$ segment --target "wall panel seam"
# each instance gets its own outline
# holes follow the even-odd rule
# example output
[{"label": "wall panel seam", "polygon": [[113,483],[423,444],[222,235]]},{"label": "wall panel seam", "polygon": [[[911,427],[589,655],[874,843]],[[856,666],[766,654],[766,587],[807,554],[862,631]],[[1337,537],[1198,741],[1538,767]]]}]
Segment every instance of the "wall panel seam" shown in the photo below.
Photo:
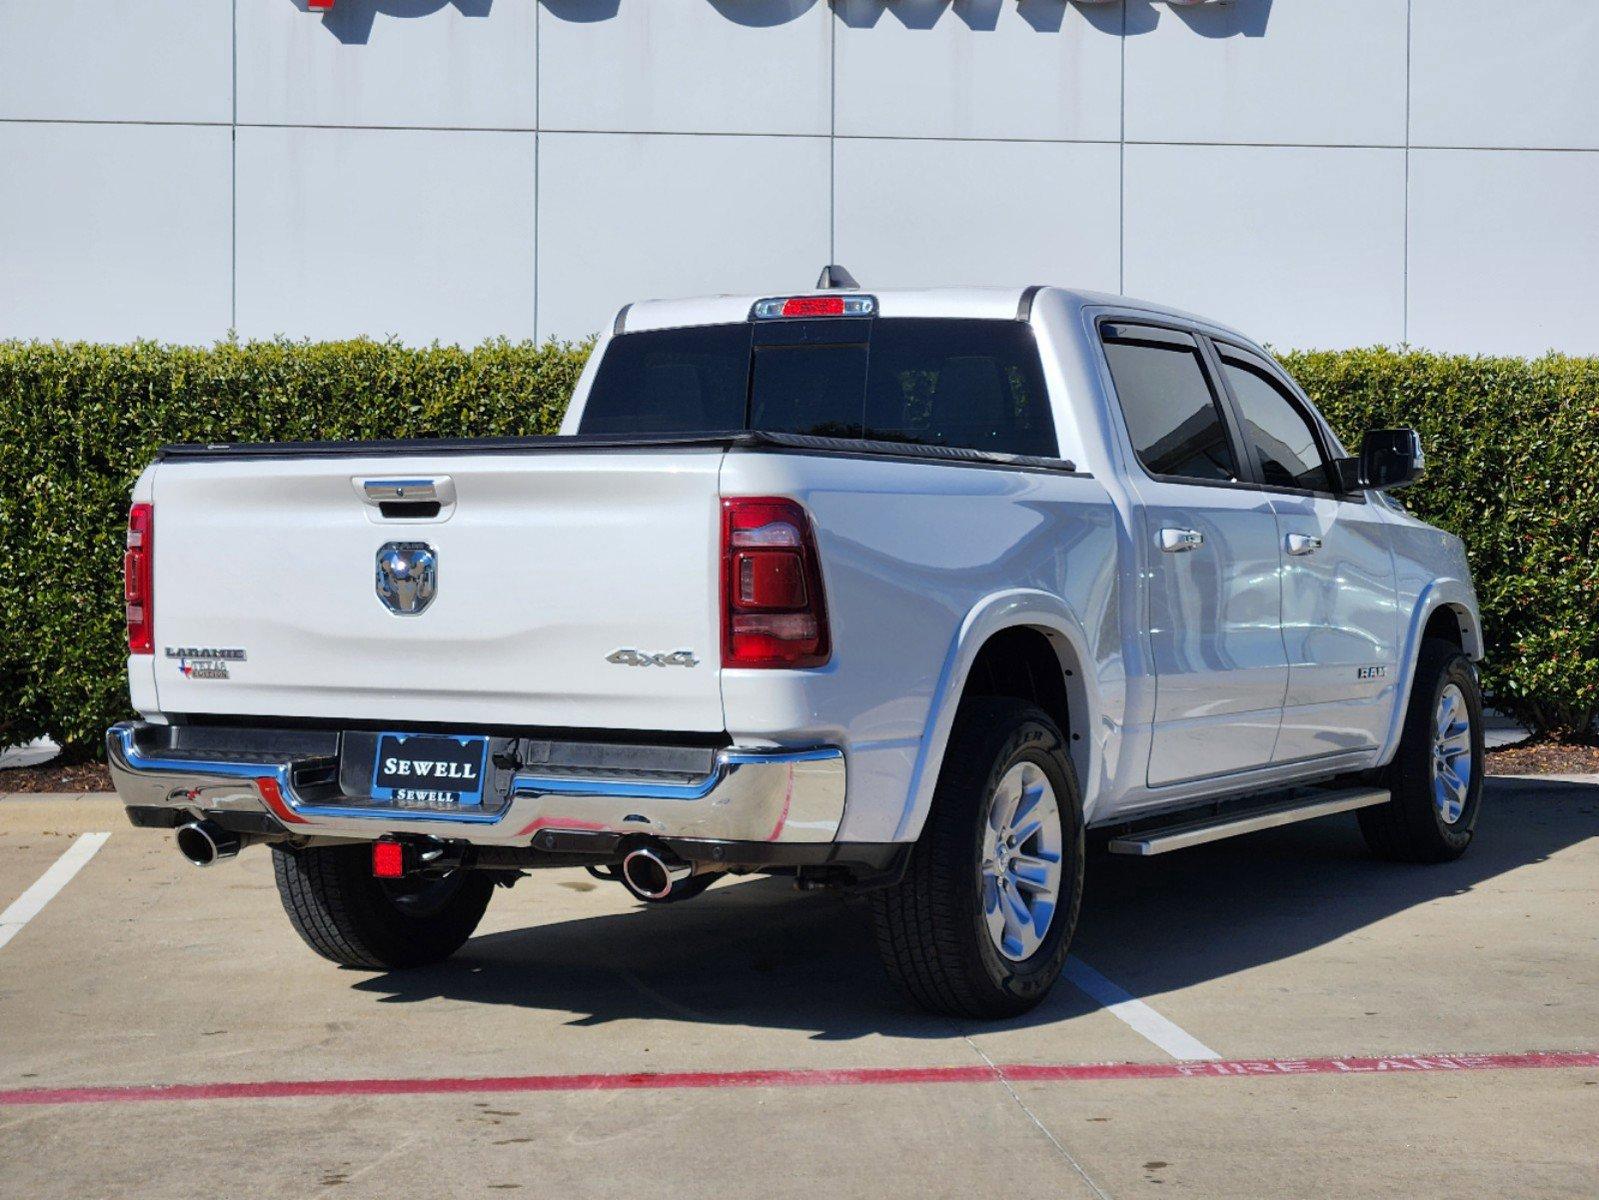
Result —
[{"label": "wall panel seam", "polygon": [[160,128],[299,130],[364,132],[494,134],[556,134],[576,136],[787,139],[801,140],[878,141],[1083,146],[1177,148],[1351,150],[1382,150],[1398,152],[1439,152],[1558,155],[1599,155],[1599,146],[1569,146],[1426,143],[1362,143],[1258,141],[1204,141],[1076,137],[1054,138],[895,133],[861,134],[815,132],[646,129],[624,130],[571,127],[394,125],[244,121],[158,120],[118,120],[91,118],[0,117],[0,125],[113,126]]},{"label": "wall panel seam", "polygon": [[1401,344],[1408,344],[1410,307],[1409,277],[1410,255],[1410,175],[1411,171],[1413,18],[1414,0],[1407,0],[1405,62],[1405,110],[1404,114],[1405,142],[1403,203],[1403,237],[1401,267],[1402,279]]},{"label": "wall panel seam", "polygon": [[542,146],[540,132],[542,117],[542,89],[544,77],[542,58],[541,27],[543,3],[534,3],[534,56],[535,84],[533,194],[533,220],[532,289],[533,299],[532,330],[535,343],[540,339],[539,311],[540,297],[540,260],[542,217],[540,209],[540,198],[542,163]]},{"label": "wall panel seam", "polygon": [[1127,0],[1122,0],[1120,18],[1120,77],[1118,155],[1118,292],[1126,294],[1125,262],[1126,254],[1126,222],[1127,208],[1126,175],[1127,124],[1126,119],[1127,91]]},{"label": "wall panel seam", "polygon": [[231,27],[231,97],[230,120],[230,250],[229,273],[229,309],[228,328],[229,336],[233,336],[238,327],[237,311],[238,273],[238,172],[237,167],[238,119],[238,0],[233,0]]},{"label": "wall panel seam", "polygon": [[837,261],[837,168],[836,164],[837,146],[837,114],[838,104],[837,81],[837,29],[838,19],[833,0],[829,0],[828,8],[829,26],[829,88],[830,92],[829,115],[829,235],[828,258],[829,264]]}]

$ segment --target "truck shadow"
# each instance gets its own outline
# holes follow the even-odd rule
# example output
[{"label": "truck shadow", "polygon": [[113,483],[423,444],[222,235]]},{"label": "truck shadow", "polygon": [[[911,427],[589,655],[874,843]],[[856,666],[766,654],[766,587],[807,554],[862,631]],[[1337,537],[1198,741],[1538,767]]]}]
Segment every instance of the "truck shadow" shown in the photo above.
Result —
[{"label": "truck shadow", "polygon": [[[809,1031],[817,1040],[846,1040],[871,1035],[943,1039],[967,1032],[1059,1024],[1095,1010],[1096,1004],[1064,982],[1039,1009],[1016,1021],[976,1027],[929,1016],[910,1008],[887,981],[878,963],[865,901],[822,893],[796,894],[788,881],[772,879],[717,887],[691,903],[537,926],[475,938],[452,961],[439,967],[367,978],[353,986],[393,1003],[444,999],[572,1013],[572,1025],[598,1025],[620,1020],[663,1020]],[[1304,953],[1418,905],[1444,901],[1599,834],[1599,787],[1572,783],[1491,780],[1477,843],[1463,861],[1432,867],[1387,864],[1370,858],[1351,817],[1337,817],[1144,861],[1091,852],[1084,908],[1073,952],[1133,993],[1148,998]]]}]

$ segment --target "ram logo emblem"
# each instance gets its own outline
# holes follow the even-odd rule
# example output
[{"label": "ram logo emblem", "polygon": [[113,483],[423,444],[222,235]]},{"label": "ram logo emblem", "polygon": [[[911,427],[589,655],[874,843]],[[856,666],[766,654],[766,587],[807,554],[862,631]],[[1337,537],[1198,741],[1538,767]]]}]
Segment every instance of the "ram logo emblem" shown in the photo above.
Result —
[{"label": "ram logo emblem", "polygon": [[389,542],[378,551],[376,559],[376,592],[381,602],[392,612],[399,615],[417,615],[429,606],[437,592],[437,553],[429,544],[415,542]]}]

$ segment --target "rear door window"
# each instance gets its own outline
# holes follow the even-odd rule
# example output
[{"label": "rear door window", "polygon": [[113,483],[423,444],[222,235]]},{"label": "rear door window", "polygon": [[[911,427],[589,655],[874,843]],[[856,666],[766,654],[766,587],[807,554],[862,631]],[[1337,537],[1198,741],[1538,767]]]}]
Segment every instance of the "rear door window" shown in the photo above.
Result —
[{"label": "rear door window", "polygon": [[1000,320],[891,318],[774,321],[621,335],[610,342],[579,426],[579,433],[721,432],[736,429],[912,443],[1044,457],[1058,455],[1053,416],[1032,331],[1024,322]]},{"label": "rear door window", "polygon": [[1156,476],[1212,481],[1237,480],[1238,465],[1219,401],[1211,386],[1196,340],[1186,333],[1127,323],[1104,324],[1101,328],[1102,341],[1118,400],[1125,416],[1134,451],[1145,469]]}]

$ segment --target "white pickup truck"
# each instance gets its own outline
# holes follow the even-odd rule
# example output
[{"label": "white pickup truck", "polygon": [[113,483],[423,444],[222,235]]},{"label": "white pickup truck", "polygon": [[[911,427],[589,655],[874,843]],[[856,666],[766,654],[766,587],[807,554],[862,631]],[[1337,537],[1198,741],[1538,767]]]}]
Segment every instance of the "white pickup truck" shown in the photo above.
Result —
[{"label": "white pickup truck", "polygon": [[111,770],[134,825],[175,829],[181,852],[201,866],[267,842],[288,916],[312,949],[340,963],[387,969],[440,961],[471,936],[494,888],[538,867],[584,866],[651,903],[691,898],[724,874],[788,873],[801,885],[869,889],[887,969],[926,1008],[974,1017],[1015,1014],[1039,1002],[1060,973],[1079,910],[1086,830],[1105,830],[1111,852],[1151,854],[1324,814],[1355,810],[1373,852],[1389,859],[1438,862],[1464,852],[1477,821],[1483,773],[1479,613],[1460,540],[1414,519],[1386,495],[1422,470],[1413,431],[1374,431],[1351,458],[1302,392],[1258,344],[1216,323],[1143,302],[1052,287],[864,292],[833,268],[813,292],[632,304],[598,343],[557,438],[173,446],[141,476],[133,496],[126,567],[131,699],[141,718],[108,731]]}]

